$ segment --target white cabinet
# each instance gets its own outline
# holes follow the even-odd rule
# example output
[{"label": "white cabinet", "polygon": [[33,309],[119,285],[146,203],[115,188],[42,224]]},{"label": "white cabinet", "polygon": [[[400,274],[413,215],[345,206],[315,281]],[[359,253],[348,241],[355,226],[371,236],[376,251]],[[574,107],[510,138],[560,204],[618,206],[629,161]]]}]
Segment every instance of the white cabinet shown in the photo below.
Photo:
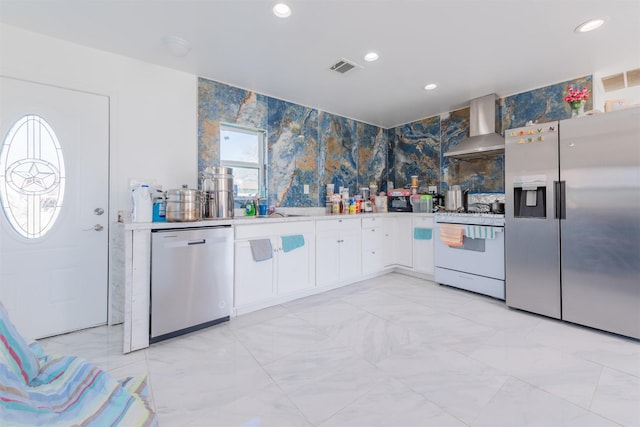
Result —
[{"label": "white cabinet", "polygon": [[235,241],[234,292],[234,306],[238,307],[257,303],[271,299],[276,295],[274,276],[274,258],[258,262],[254,261],[249,240]]},{"label": "white cabinet", "polygon": [[[279,295],[287,294],[311,288],[315,286],[315,281],[313,275],[314,255],[314,243],[315,237],[312,230],[302,234],[305,244],[301,247],[285,252],[282,242],[282,235],[273,246],[276,257],[276,268],[277,290]],[[308,225],[313,227],[312,221]]]},{"label": "white cabinet", "polygon": [[316,222],[316,286],[327,286],[354,280],[362,275],[362,266],[361,223],[360,218],[342,218],[338,219],[322,220]]},{"label": "white cabinet", "polygon": [[396,217],[397,223],[397,241],[398,243],[396,265],[412,268],[413,264],[413,250],[412,219],[412,214],[406,214],[404,215],[400,215]]},{"label": "white cabinet", "polygon": [[[250,306],[271,305],[267,302],[276,298],[305,291],[314,287],[314,258],[315,250],[314,221],[302,221],[271,224],[267,223],[236,226],[236,230],[234,278],[234,307],[238,308]],[[258,262],[254,260],[251,248],[251,240],[270,239],[273,258]],[[299,236],[303,238],[298,241],[303,244],[293,249],[283,246],[283,236]]]},{"label": "white cabinet", "polygon": [[367,217],[362,219],[362,266],[363,274],[371,274],[379,272],[383,270],[385,266],[384,250],[385,240],[385,231],[384,227],[385,219],[381,217]]},{"label": "white cabinet", "polygon": [[435,235],[433,228],[434,226],[434,220],[433,216],[429,216],[414,214],[412,220],[413,226],[412,230],[413,248],[413,270],[417,272],[432,275],[434,274],[434,243],[433,239]]},{"label": "white cabinet", "polygon": [[411,268],[413,265],[413,247],[412,224],[412,214],[397,214],[397,215],[386,217],[384,223],[384,240],[383,257],[385,266],[394,266],[394,265]]},{"label": "white cabinet", "polygon": [[396,233],[396,222],[394,217],[385,217],[383,224],[383,263],[385,267],[389,267],[396,264],[397,244],[395,237]]}]

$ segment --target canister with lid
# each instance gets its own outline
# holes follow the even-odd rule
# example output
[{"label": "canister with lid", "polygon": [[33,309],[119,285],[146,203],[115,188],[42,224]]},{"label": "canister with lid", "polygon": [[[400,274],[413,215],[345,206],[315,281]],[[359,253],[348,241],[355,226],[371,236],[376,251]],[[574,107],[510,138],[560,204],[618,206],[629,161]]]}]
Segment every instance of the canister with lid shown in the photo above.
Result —
[{"label": "canister with lid", "polygon": [[208,185],[203,196],[203,214],[204,218],[233,218],[234,214],[233,174],[232,168],[220,167],[213,167],[208,170],[206,174]]},{"label": "canister with lid", "polygon": [[200,194],[199,190],[189,189],[187,185],[183,185],[181,189],[168,190],[166,193],[166,220],[169,222],[180,222],[197,221],[201,219],[201,213],[202,207]]}]

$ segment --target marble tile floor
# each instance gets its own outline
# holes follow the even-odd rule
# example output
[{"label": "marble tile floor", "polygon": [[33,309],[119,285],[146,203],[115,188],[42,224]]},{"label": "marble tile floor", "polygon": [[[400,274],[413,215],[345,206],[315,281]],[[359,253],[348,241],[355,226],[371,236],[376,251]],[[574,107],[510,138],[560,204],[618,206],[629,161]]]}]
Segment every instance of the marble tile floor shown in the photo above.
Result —
[{"label": "marble tile floor", "polygon": [[394,273],[241,316],[214,327],[152,345],[149,349],[122,355],[122,326],[104,326],[42,340],[46,353],[75,354],[92,361],[119,378],[148,371],[154,404],[162,426],[266,427],[451,426],[640,426],[640,342],[506,308],[504,302],[400,274]]}]

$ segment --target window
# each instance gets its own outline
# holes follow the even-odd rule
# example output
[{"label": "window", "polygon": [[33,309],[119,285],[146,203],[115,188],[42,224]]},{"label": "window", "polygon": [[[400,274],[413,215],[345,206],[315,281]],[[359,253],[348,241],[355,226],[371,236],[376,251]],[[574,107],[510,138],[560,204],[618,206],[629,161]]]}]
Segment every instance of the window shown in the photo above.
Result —
[{"label": "window", "polygon": [[0,201],[4,212],[14,230],[24,237],[31,239],[41,237],[54,225],[62,206],[65,186],[65,171],[62,151],[56,135],[45,119],[36,115],[26,115],[19,119],[11,128],[2,142],[0,154]]},{"label": "window", "polygon": [[251,198],[259,197],[266,198],[266,178],[264,162],[264,146],[265,132],[261,130],[225,125],[221,125],[220,152],[221,167],[229,167],[233,169],[234,183],[234,199],[241,201]]}]

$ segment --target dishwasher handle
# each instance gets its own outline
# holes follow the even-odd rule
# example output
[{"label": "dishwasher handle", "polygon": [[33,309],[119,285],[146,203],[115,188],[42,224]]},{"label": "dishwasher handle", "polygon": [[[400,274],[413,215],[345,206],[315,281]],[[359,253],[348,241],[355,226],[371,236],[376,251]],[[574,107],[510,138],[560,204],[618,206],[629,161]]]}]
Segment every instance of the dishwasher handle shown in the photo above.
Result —
[{"label": "dishwasher handle", "polygon": [[191,241],[187,242],[187,245],[191,246],[192,245],[197,245],[206,244],[206,239],[202,239],[195,241]]},{"label": "dishwasher handle", "polygon": [[[226,243],[234,238],[231,236],[208,236],[204,238],[190,240],[188,239],[180,238],[179,234],[170,234],[168,235],[163,235],[161,238],[163,239],[161,245],[165,248],[182,248],[192,246],[207,245],[223,243]],[[196,237],[195,235],[190,237]]]}]

